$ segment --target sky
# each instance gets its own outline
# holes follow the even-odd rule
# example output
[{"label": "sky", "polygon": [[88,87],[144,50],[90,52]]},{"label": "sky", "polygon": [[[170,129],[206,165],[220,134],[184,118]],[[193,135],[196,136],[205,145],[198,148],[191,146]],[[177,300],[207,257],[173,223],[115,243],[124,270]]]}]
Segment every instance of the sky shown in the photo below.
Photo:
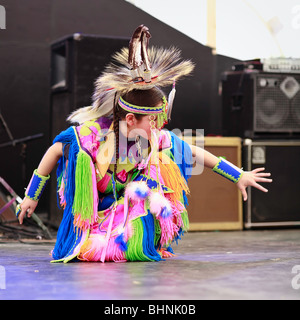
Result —
[{"label": "sky", "polygon": [[[300,0],[216,0],[216,53],[243,60],[260,58],[262,59],[282,57],[289,58],[300,58]],[[125,0],[135,5],[144,11],[197,41],[207,46],[207,17],[206,13],[208,0]]]}]

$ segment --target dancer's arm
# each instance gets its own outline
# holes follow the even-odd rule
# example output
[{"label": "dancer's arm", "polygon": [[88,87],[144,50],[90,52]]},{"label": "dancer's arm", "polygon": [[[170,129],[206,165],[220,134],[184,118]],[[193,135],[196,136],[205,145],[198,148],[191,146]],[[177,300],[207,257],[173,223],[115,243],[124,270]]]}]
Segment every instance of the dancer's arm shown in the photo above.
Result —
[{"label": "dancer's arm", "polygon": [[[250,171],[243,172],[242,176],[236,184],[238,188],[241,192],[245,202],[247,200],[247,196],[246,187],[250,186],[254,187],[264,192],[268,192],[269,191],[257,182],[263,183],[261,182],[268,183],[272,182],[272,179],[268,179],[272,174],[264,172],[265,168],[257,168],[257,169]],[[212,169],[216,166],[219,161],[219,158],[202,148],[196,146],[190,145],[192,152],[192,154],[195,159],[197,163],[203,163],[205,167]]]},{"label": "dancer's arm", "polygon": [[[48,176],[54,168],[63,153],[62,150],[62,143],[58,142],[54,144],[47,150],[47,151],[43,157],[37,169],[37,173],[42,176]],[[26,197],[25,197],[23,201],[20,206],[21,210],[18,217],[20,224],[22,224],[25,216],[26,212],[28,213],[28,217],[32,217],[31,216],[36,208],[38,203],[38,201],[33,200]]]}]

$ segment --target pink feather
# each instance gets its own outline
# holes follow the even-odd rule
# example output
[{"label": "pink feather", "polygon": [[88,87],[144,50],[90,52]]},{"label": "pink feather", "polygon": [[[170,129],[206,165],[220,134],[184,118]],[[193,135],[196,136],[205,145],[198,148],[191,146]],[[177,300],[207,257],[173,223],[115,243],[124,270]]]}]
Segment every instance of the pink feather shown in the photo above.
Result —
[{"label": "pink feather", "polygon": [[134,202],[134,201],[138,201],[143,200],[149,195],[150,191],[149,187],[147,186],[146,182],[142,181],[131,182],[127,185],[126,190],[125,192],[129,199]]},{"label": "pink feather", "polygon": [[149,197],[149,204],[150,212],[155,215],[158,216],[165,210],[165,211],[170,213],[172,212],[172,208],[170,202],[162,195],[158,192],[152,192]]}]

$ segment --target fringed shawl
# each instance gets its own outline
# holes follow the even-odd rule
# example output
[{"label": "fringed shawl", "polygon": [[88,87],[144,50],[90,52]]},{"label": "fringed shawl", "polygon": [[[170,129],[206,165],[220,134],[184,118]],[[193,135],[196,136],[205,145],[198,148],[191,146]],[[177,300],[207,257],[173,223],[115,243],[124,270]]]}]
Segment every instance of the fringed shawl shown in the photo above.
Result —
[{"label": "fringed shawl", "polygon": [[[78,256],[82,247],[87,244],[92,227],[98,218],[98,193],[94,160],[85,145],[83,147],[76,127],[70,127],[55,138],[54,143],[59,142],[63,143],[65,150],[68,145],[67,156],[63,155],[59,162],[57,170],[57,188],[60,198],[60,204],[64,209],[63,217],[57,235],[57,242],[52,252],[53,262],[67,262]],[[125,254],[126,259],[130,261],[141,260],[145,261],[162,260],[154,248],[160,249],[164,245],[172,253],[170,245],[173,241],[177,242],[181,236],[188,228],[188,218],[186,209],[187,201],[186,194],[188,190],[186,183],[191,174],[192,164],[192,156],[190,146],[171,132],[166,132],[167,140],[171,143],[161,152],[160,172],[166,185],[164,191],[167,198],[171,201],[174,212],[174,221],[170,219],[156,218],[149,213],[139,219],[132,220],[133,233],[127,244],[128,247]],[[147,182],[149,187],[156,181],[150,178]],[[138,175],[135,180],[143,179],[143,175]],[[165,156],[169,158],[170,162],[166,161],[164,161]]]},{"label": "fringed shawl", "polygon": [[57,172],[58,189],[61,197],[61,204],[64,208],[64,215],[57,234],[57,241],[52,253],[53,259],[66,262],[73,258],[77,254],[81,244],[88,236],[90,225],[93,224],[97,216],[98,196],[96,182],[95,168],[91,157],[81,148],[79,139],[75,127],[71,127],[61,133],[55,138],[54,143],[61,142],[65,145],[69,145],[68,160],[63,156],[59,161]]}]

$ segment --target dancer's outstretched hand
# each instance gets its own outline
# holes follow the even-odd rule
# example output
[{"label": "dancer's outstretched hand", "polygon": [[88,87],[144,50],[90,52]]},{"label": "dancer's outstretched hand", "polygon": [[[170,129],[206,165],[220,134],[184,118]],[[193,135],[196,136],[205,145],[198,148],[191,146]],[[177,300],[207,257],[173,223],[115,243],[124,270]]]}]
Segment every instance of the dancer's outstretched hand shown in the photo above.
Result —
[{"label": "dancer's outstretched hand", "polygon": [[264,192],[268,192],[269,191],[258,183],[258,182],[263,183],[271,183],[273,180],[265,177],[269,177],[272,175],[269,173],[263,172],[261,172],[265,170],[265,168],[258,168],[251,171],[248,171],[244,172],[241,178],[237,184],[237,186],[242,193],[242,195],[245,202],[247,199],[247,195],[246,188],[249,186],[254,187]]}]

